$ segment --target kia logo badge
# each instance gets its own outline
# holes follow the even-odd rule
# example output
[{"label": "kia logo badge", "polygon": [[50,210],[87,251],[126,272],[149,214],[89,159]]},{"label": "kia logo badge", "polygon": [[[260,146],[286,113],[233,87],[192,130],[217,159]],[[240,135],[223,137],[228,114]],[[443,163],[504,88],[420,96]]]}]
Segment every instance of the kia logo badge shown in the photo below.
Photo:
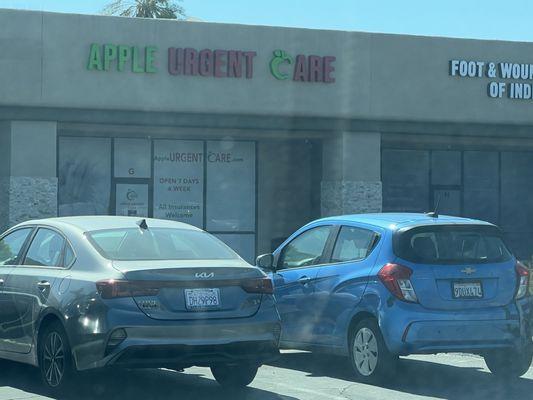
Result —
[{"label": "kia logo badge", "polygon": [[208,278],[212,278],[214,277],[214,273],[213,272],[209,273],[205,272],[200,272],[202,273],[196,273],[195,276],[197,278],[204,278],[204,279]]}]

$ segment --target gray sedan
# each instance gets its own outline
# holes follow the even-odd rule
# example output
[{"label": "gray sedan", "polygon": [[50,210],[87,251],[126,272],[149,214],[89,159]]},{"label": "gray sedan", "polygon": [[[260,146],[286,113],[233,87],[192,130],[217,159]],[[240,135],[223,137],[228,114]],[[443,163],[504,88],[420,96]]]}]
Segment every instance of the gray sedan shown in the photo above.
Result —
[{"label": "gray sedan", "polygon": [[54,391],[63,390],[82,371],[111,366],[130,368],[162,367],[180,369],[192,366],[209,366],[218,382],[230,386],[246,386],[253,380],[260,365],[278,355],[280,323],[273,296],[272,282],[263,272],[247,263],[228,247],[210,234],[186,224],[160,220],[123,217],[68,217],[25,222],[0,235],[0,357],[39,366],[45,386]]}]

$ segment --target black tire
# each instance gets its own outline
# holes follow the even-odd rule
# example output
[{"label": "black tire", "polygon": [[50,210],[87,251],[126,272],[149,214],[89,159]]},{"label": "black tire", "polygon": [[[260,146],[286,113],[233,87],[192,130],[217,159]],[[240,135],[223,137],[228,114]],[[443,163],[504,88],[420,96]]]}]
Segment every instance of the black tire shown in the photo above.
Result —
[{"label": "black tire", "polygon": [[216,380],[221,386],[232,389],[237,389],[246,387],[253,381],[258,371],[259,367],[257,364],[252,364],[240,363],[242,364],[222,365],[211,366],[211,371]]},{"label": "black tire", "polygon": [[398,357],[390,353],[385,343],[377,322],[373,319],[366,319],[359,322],[351,331],[349,337],[349,348],[352,367],[357,380],[366,383],[378,383],[391,378],[395,375],[398,361]]},{"label": "black tire", "polygon": [[489,370],[495,375],[504,379],[515,379],[520,377],[528,371],[532,363],[533,357],[533,343],[528,343],[528,344],[519,349],[501,349],[492,351],[485,354],[484,357],[485,362]]},{"label": "black tire", "polygon": [[39,336],[38,353],[39,368],[42,381],[47,391],[52,394],[63,394],[68,392],[73,386],[75,380],[76,374],[71,354],[71,350],[65,330],[59,322],[53,322],[43,328]]}]

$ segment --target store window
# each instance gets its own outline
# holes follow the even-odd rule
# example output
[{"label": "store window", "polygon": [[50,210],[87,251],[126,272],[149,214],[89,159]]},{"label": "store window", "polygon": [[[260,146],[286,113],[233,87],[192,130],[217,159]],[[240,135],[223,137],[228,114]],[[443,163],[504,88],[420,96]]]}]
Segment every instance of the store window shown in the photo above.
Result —
[{"label": "store window", "polygon": [[402,211],[426,212],[435,209],[438,204],[438,214],[460,216],[485,220],[500,226],[512,251],[521,259],[528,259],[532,257],[531,244],[533,240],[533,209],[530,205],[533,194],[533,183],[531,176],[533,169],[533,153],[527,151],[435,150],[383,149],[382,155],[383,208],[384,212]]},{"label": "store window", "polygon": [[207,145],[207,227],[209,231],[225,232],[250,231],[255,231],[255,144],[251,142],[217,141],[209,141]]},{"label": "store window", "polygon": [[148,139],[138,139],[118,138],[114,140],[114,174],[115,178],[151,178],[151,141]]},{"label": "store window", "polygon": [[244,259],[252,263],[255,261],[255,234],[215,234],[217,237],[230,247],[236,252]]},{"label": "store window", "polygon": [[200,141],[168,140],[154,140],[154,217],[184,222],[202,228],[204,223],[204,142]]},{"label": "store window", "polygon": [[111,138],[60,137],[59,142],[59,157],[58,164],[59,182],[58,201],[59,207],[58,212],[59,216],[82,215],[104,215],[109,214],[111,193]]},{"label": "store window", "polygon": [[59,157],[60,185],[59,215],[85,215],[104,214],[160,218],[188,223],[213,233],[250,262],[254,261],[256,250],[256,142],[224,140],[218,141],[130,138],[110,138],[61,137],[59,141]]},{"label": "store window", "polygon": [[253,261],[255,254],[256,204],[256,179],[255,142],[227,141],[208,141],[207,145],[206,160],[207,169],[206,173],[207,179],[206,202],[206,227],[208,231],[215,232],[219,238],[235,250],[244,258],[249,261]]}]

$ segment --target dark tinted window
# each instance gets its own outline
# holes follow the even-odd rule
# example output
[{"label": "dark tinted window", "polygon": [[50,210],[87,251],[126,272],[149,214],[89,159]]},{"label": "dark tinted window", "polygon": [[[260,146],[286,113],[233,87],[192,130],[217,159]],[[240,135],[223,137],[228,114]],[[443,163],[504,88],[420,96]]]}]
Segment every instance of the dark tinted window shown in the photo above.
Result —
[{"label": "dark tinted window", "polygon": [[26,228],[24,229],[20,229],[13,232],[4,237],[0,242],[0,265],[11,265],[15,263],[19,254],[21,249],[33,228]]},{"label": "dark tinted window", "polygon": [[294,239],[283,249],[279,265],[281,269],[294,268],[319,264],[321,260],[323,252],[331,230],[330,226],[320,226],[304,232]]},{"label": "dark tinted window", "polygon": [[336,262],[355,261],[365,259],[370,253],[376,241],[376,233],[372,231],[360,228],[354,227],[343,226],[340,231],[336,241],[331,261]]},{"label": "dark tinted window", "polygon": [[400,257],[410,261],[423,263],[438,264],[491,263],[509,261],[512,257],[502,239],[500,231],[496,227],[476,225],[439,225],[435,226],[419,227],[396,233],[394,240],[394,252]]},{"label": "dark tinted window", "polygon": [[60,266],[61,262],[61,257],[65,240],[60,234],[52,230],[40,228],[34,237],[26,255],[23,265],[42,266]]},{"label": "dark tinted window", "polygon": [[180,260],[239,259],[238,255],[225,244],[213,236],[205,232],[192,230],[161,228],[153,228],[146,230],[130,228],[90,232],[89,235],[98,251],[106,258],[118,260]]}]

